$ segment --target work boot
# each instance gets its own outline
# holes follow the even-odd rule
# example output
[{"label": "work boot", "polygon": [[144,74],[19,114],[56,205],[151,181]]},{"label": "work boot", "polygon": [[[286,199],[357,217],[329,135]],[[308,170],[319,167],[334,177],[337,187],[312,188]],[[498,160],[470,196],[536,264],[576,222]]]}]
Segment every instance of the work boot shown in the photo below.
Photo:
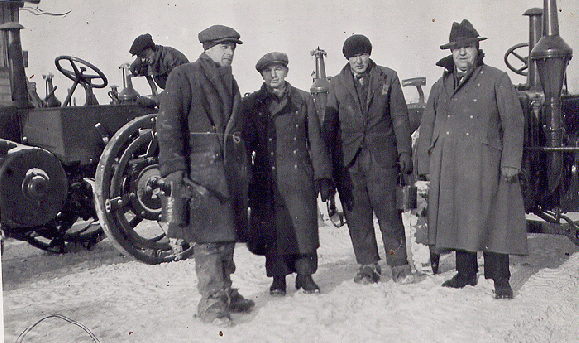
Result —
[{"label": "work boot", "polygon": [[296,278],[296,290],[298,290],[303,289],[304,293],[311,294],[320,293],[320,289],[319,287],[314,281],[311,275],[310,274],[306,274],[304,275],[298,274]]},{"label": "work boot", "polygon": [[365,285],[369,284],[378,283],[381,274],[381,270],[380,266],[376,262],[376,264],[361,265],[357,274],[354,279],[354,282],[360,284]]},{"label": "work boot", "polygon": [[513,299],[513,291],[511,287],[507,278],[498,278],[494,280],[495,291],[493,292],[495,293],[494,298],[497,299]]},{"label": "work boot", "polygon": [[442,284],[443,287],[458,288],[456,289],[463,288],[468,285],[473,286],[477,285],[478,279],[477,281],[477,276],[476,274],[472,275],[466,275],[459,273],[457,273],[454,277],[446,281]]},{"label": "work boot", "polygon": [[255,304],[253,300],[246,299],[239,293],[237,289],[232,288],[229,294],[229,304],[228,308],[230,312],[235,313],[249,313],[253,308]]},{"label": "work boot", "polygon": [[283,276],[273,276],[273,281],[271,286],[270,287],[270,294],[276,296],[282,296],[286,295],[287,286],[286,283],[286,279],[285,275]]},{"label": "work boot", "polygon": [[408,263],[404,265],[401,265],[392,267],[392,280],[398,284],[405,285],[415,283],[420,281],[420,278],[411,271],[411,267]]},{"label": "work boot", "polygon": [[233,325],[227,302],[227,296],[222,292],[220,292],[211,296],[207,299],[202,299],[198,306],[198,316],[202,322],[207,323],[212,323],[218,326],[229,326]]}]

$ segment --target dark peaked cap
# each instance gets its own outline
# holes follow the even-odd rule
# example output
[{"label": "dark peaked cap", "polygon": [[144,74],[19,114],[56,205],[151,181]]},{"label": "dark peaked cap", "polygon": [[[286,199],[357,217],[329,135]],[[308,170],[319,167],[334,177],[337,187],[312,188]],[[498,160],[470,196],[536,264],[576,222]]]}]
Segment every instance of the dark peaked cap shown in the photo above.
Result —
[{"label": "dark peaked cap", "polygon": [[155,46],[152,37],[149,33],[147,33],[139,36],[134,40],[132,45],[129,51],[132,55],[138,55],[147,48],[154,48]]},{"label": "dark peaked cap", "polygon": [[237,31],[232,28],[222,25],[214,25],[205,29],[198,34],[198,36],[200,43],[209,43],[218,44],[224,42],[234,42],[238,44],[242,44],[242,41],[240,41],[240,35]]},{"label": "dark peaked cap", "polygon": [[460,44],[475,42],[481,41],[487,39],[483,37],[480,37],[477,31],[470,22],[465,18],[460,24],[456,22],[453,23],[449,37],[449,43],[440,46],[441,49],[445,49],[452,48],[457,45]]},{"label": "dark peaked cap", "polygon": [[256,67],[257,71],[261,73],[265,69],[270,66],[275,64],[279,64],[287,67],[289,62],[287,54],[278,52],[270,52],[261,57],[258,61],[255,67]]}]

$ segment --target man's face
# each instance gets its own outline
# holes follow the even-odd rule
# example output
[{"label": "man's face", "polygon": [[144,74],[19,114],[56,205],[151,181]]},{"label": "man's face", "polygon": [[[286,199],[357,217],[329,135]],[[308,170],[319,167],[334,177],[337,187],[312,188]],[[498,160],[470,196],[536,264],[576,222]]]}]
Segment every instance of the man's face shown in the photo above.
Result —
[{"label": "man's face", "polygon": [[236,43],[230,42],[223,42],[225,43],[220,43],[204,51],[206,55],[207,54],[213,61],[217,63],[221,66],[230,66],[232,63],[236,46]]},{"label": "man's face", "polygon": [[266,85],[272,88],[278,88],[284,85],[286,76],[288,72],[288,68],[282,65],[278,64],[274,64],[264,69],[261,74],[263,78]]},{"label": "man's face", "polygon": [[469,66],[473,64],[478,51],[477,47],[475,42],[469,43],[454,47],[451,50],[453,57],[455,65],[459,71],[466,71]]},{"label": "man's face", "polygon": [[152,65],[154,61],[154,55],[155,55],[154,51],[150,48],[145,48],[139,55],[139,56],[143,62],[148,63],[146,64]]},{"label": "man's face", "polygon": [[370,55],[366,53],[362,53],[364,54],[358,54],[352,57],[348,58],[348,61],[351,69],[356,73],[360,74],[366,71],[368,67],[369,63],[369,59]]}]

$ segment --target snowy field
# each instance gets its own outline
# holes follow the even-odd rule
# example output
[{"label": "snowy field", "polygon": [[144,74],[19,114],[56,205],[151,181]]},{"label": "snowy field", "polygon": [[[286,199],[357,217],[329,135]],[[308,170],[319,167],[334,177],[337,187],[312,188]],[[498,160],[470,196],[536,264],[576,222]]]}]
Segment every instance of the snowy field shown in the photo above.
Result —
[{"label": "snowy field", "polygon": [[336,229],[330,221],[322,221],[320,229],[319,269],[314,278],[321,288],[321,295],[311,295],[295,292],[295,276],[288,277],[288,294],[284,297],[270,297],[268,289],[272,280],[265,276],[264,258],[252,255],[242,243],[237,245],[235,255],[237,270],[233,276],[234,284],[243,295],[255,300],[256,306],[252,314],[235,316],[235,325],[228,329],[200,323],[194,316],[200,296],[196,289],[195,263],[192,259],[153,266],[143,264],[119,254],[107,238],[91,251],[80,250],[61,256],[49,255],[21,242],[7,241],[2,259],[5,342],[16,342],[23,332],[28,329],[21,342],[256,342],[572,342],[576,342],[579,336],[579,249],[563,236],[529,234],[530,256],[511,258],[512,283],[515,294],[514,300],[493,300],[493,283],[482,278],[482,259],[480,259],[479,285],[458,290],[441,287],[442,282],[455,274],[453,254],[442,255],[440,275],[432,275],[428,263],[428,248],[416,243],[417,218],[406,214],[404,219],[408,232],[408,244],[414,268],[423,276],[420,282],[410,285],[399,285],[390,280],[388,267],[383,263],[383,278],[379,284],[363,286],[352,282],[357,269],[346,225]]}]

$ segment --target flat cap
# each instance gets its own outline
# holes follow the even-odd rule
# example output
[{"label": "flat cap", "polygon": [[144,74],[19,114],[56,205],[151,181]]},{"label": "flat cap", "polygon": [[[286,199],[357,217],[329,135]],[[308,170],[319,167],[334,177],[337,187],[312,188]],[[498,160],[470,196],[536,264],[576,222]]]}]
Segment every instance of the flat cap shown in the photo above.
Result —
[{"label": "flat cap", "polygon": [[237,31],[232,28],[222,25],[214,25],[205,29],[198,34],[198,36],[200,43],[206,43],[211,42],[215,44],[226,42],[233,42],[238,44],[242,44],[242,41],[239,41],[240,35]]},{"label": "flat cap", "polygon": [[343,52],[344,56],[348,59],[357,55],[360,54],[366,53],[370,55],[372,51],[372,45],[370,41],[366,36],[359,34],[354,34],[345,40],[343,48]]},{"label": "flat cap", "polygon": [[280,64],[286,67],[289,62],[287,54],[279,52],[271,52],[267,53],[259,59],[255,67],[260,74],[264,69],[274,64]]},{"label": "flat cap", "polygon": [[146,48],[153,48],[156,46],[155,45],[152,38],[152,36],[148,33],[141,35],[134,39],[133,43],[129,51],[132,55],[138,55],[143,52]]}]

